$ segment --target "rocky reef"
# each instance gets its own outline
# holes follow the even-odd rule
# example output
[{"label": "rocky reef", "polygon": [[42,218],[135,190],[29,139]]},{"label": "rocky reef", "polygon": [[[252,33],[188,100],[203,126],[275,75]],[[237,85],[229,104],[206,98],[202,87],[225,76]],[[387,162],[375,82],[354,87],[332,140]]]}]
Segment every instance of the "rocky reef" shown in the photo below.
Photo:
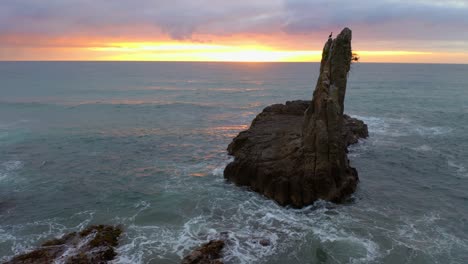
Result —
[{"label": "rocky reef", "polygon": [[182,260],[181,264],[223,264],[221,252],[225,245],[225,242],[222,240],[213,240],[204,244],[198,248],[193,251]]},{"label": "rocky reef", "polygon": [[60,238],[50,240],[44,243],[38,248],[28,253],[16,256],[5,264],[22,264],[45,263],[63,263],[67,264],[76,263],[84,264],[101,263],[106,263],[114,259],[116,255],[115,248],[118,244],[118,240],[122,232],[121,228],[117,226],[98,225],[87,228],[80,232],[74,232],[67,234]]},{"label": "rocky reef", "polygon": [[224,178],[240,186],[247,186],[282,205],[289,205],[299,208],[310,204],[319,199],[337,202],[342,201],[356,190],[358,179],[358,173],[350,164],[347,155],[347,147],[360,139],[368,136],[367,127],[362,121],[344,115],[344,104],[348,75],[352,59],[351,41],[353,32],[346,27],[335,39],[328,38],[323,50],[319,76],[312,101],[295,101],[269,106],[253,120],[249,129],[240,133],[228,147],[228,153],[235,158],[225,169]]}]

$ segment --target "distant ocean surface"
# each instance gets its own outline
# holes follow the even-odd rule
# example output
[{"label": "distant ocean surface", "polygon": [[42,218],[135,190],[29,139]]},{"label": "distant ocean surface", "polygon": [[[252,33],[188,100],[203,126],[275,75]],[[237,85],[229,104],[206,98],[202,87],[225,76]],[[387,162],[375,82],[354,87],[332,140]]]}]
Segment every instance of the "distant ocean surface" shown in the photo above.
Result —
[{"label": "distant ocean surface", "polygon": [[[197,63],[24,62],[0,62],[0,262],[33,248],[45,240],[81,229],[90,224],[122,224],[125,229],[115,263],[176,263],[193,248],[208,240],[223,236],[229,236],[225,263],[384,263],[389,264],[414,263],[468,263],[468,65],[380,64],[352,64],[344,111],[363,120],[369,125],[370,138],[350,148],[350,160],[359,172],[361,183],[351,202],[343,205],[320,202],[302,210],[283,208],[257,194],[224,182],[223,169],[229,161],[225,148],[237,133],[247,128],[255,115],[268,105],[298,99],[311,100],[319,69],[316,63]],[[272,245],[260,246],[261,239],[268,239]]]}]

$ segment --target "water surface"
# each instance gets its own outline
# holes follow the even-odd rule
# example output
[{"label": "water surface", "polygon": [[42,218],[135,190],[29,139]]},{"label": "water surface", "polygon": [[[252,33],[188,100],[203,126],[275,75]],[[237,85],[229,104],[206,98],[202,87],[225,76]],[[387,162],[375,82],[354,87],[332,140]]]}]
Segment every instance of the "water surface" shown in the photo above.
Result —
[{"label": "water surface", "polygon": [[[358,190],[350,203],[339,205],[322,202],[300,210],[283,208],[257,194],[223,181],[222,172],[229,159],[225,149],[235,135],[249,126],[251,120],[267,105],[297,99],[310,99],[317,78],[318,64],[267,63],[134,63],[0,62],[0,235],[0,261],[35,247],[45,240],[97,223],[122,224],[125,229],[116,263],[176,263],[194,247],[210,239],[229,236],[225,261],[231,263],[465,263],[468,258],[468,77],[468,65],[380,64],[354,64],[351,71],[346,100],[346,112],[368,122],[371,137],[352,147],[350,153],[352,164],[358,169],[361,181]],[[271,246],[263,247],[258,242],[263,239],[271,240]]]}]

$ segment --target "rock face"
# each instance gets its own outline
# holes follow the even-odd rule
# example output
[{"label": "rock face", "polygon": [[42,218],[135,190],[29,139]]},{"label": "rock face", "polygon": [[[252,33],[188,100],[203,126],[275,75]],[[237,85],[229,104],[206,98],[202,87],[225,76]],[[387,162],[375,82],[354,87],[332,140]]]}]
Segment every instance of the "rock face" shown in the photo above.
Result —
[{"label": "rock face", "polygon": [[55,263],[63,263],[67,264],[78,263],[82,264],[105,263],[112,260],[117,255],[114,249],[118,244],[118,240],[122,232],[120,227],[101,225],[96,226],[91,226],[80,232],[69,233],[58,239],[50,240],[44,243],[37,249],[28,253],[17,256],[5,263],[12,264]]},{"label": "rock face", "polygon": [[198,248],[193,251],[182,260],[182,264],[223,264],[221,252],[224,247],[225,243],[223,240],[213,240],[204,244]]},{"label": "rock face", "polygon": [[337,202],[341,201],[355,191],[358,180],[357,171],[350,166],[346,153],[348,145],[356,143],[360,139],[368,136],[367,127],[363,122],[343,114],[347,80],[352,57],[351,44],[351,30],[345,28],[334,40],[328,39],[323,51],[319,78],[311,101],[296,101],[273,105],[266,108],[253,120],[249,129],[240,133],[228,147],[228,153],[234,157],[234,161],[227,166],[224,173],[226,179],[242,186],[248,186],[253,190],[259,192],[283,205],[291,205],[299,208],[310,204],[319,199]]}]

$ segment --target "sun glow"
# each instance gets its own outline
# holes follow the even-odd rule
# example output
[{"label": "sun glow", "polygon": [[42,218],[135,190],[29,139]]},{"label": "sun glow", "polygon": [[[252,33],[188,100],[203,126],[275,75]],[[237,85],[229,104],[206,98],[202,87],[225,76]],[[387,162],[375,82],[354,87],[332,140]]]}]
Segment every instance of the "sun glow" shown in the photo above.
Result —
[{"label": "sun glow", "polygon": [[[91,39],[59,40],[41,43],[37,48],[28,46],[18,49],[16,45],[11,45],[0,49],[0,60],[25,60],[52,61],[56,60],[75,61],[176,61],[223,62],[318,62],[322,59],[320,46],[310,46],[306,44],[285,42],[277,43],[267,40],[261,41],[246,37],[234,39],[222,39],[211,42],[177,41],[168,40],[156,41],[123,41]],[[420,51],[416,50],[393,50],[389,49],[377,50],[370,50],[365,47],[360,48],[356,46],[354,52],[358,54],[361,62],[432,63],[466,63],[468,59],[468,54],[463,52]]]},{"label": "sun glow", "polygon": [[[89,47],[87,50],[100,53],[98,60],[127,61],[192,61],[213,62],[217,61],[232,62],[317,62],[321,60],[321,50],[291,50],[280,48],[274,48],[263,45],[226,45],[205,43],[163,42],[120,42],[96,47]],[[413,60],[417,61],[435,54],[431,52],[407,51],[392,50],[370,51],[362,50],[364,51],[355,51],[360,57],[362,62],[376,62]]]},{"label": "sun glow", "polygon": [[278,50],[266,46],[256,45],[244,45],[238,46],[220,45],[197,43],[153,43],[144,42],[140,43],[113,43],[105,47],[91,47],[90,50],[109,54],[102,57],[102,59],[109,60],[121,60],[125,61],[129,60],[142,61],[215,61],[238,62],[290,62],[319,61],[321,56],[321,51]]},{"label": "sun glow", "polygon": [[432,52],[428,52],[410,51],[358,51],[360,52],[356,52],[361,56],[400,56],[419,55],[429,55],[433,54]]}]

